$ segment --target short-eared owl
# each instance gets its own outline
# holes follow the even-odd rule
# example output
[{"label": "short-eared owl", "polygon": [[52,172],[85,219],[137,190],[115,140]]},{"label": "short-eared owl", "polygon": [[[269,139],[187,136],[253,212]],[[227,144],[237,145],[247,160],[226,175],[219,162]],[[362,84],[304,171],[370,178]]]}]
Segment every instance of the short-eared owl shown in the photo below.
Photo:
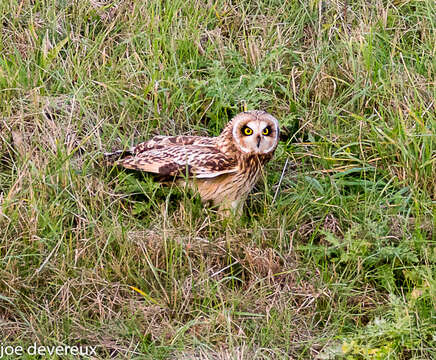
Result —
[{"label": "short-eared owl", "polygon": [[194,184],[194,188],[198,190],[203,202],[210,202],[214,205],[219,205],[220,210],[232,209],[240,211],[247,196],[260,177],[263,167],[272,157],[278,143],[279,135],[279,125],[277,119],[264,111],[255,110],[241,113],[234,117],[227,125],[219,136],[215,137],[183,136],[157,136],[126,151],[122,150],[104,154],[110,157],[116,155],[120,156],[114,163],[126,168],[148,172],[156,174],[162,178],[175,178],[178,183],[184,184],[187,176],[194,179],[190,184]]}]

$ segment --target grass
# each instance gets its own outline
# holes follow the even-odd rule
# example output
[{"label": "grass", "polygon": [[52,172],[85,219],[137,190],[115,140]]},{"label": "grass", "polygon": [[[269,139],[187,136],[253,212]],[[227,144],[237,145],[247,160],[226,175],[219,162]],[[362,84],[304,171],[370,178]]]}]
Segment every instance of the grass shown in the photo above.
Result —
[{"label": "grass", "polygon": [[[1,345],[97,345],[98,358],[203,359],[428,359],[436,357],[436,289],[435,204],[436,198],[435,1],[281,1],[267,0],[236,2],[224,1],[25,1],[0,3],[0,328]],[[147,178],[102,167],[102,152],[130,145],[158,134],[218,135],[226,122],[242,109],[266,109],[278,118],[288,138],[281,143],[263,179],[249,198],[243,216],[221,221],[212,210],[202,207],[199,199],[182,189],[161,187]]]}]

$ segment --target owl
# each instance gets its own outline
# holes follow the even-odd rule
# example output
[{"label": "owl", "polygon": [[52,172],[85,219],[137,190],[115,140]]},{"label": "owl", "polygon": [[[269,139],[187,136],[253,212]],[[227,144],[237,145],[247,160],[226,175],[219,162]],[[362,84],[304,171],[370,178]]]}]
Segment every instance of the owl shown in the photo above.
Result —
[{"label": "owl", "polygon": [[[112,164],[131,169],[155,174],[159,180],[173,178],[180,185],[188,184],[198,192],[203,202],[212,203],[220,211],[227,212],[231,210],[239,214],[246,197],[255,185],[262,173],[264,165],[271,159],[278,144],[279,134],[279,124],[276,118],[266,112],[257,110],[239,113],[225,127],[219,136],[215,137],[185,136],[156,136],[127,150],[122,150],[104,154]],[[118,156],[117,160],[111,161],[114,156]]]}]

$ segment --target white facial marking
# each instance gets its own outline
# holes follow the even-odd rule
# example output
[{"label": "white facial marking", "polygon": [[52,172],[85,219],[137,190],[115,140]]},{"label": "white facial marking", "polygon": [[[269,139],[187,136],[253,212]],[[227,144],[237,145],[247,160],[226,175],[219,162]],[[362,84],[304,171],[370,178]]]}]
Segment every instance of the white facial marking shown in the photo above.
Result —
[{"label": "white facial marking", "polygon": [[[238,139],[238,137],[240,137],[238,133],[240,130],[239,123],[242,121],[246,121],[244,120],[246,119],[242,118],[235,122],[235,123],[233,126],[232,134],[234,140]],[[242,143],[240,142],[239,141],[239,146],[242,152],[248,153],[251,152],[251,149],[247,147],[244,147]]]}]

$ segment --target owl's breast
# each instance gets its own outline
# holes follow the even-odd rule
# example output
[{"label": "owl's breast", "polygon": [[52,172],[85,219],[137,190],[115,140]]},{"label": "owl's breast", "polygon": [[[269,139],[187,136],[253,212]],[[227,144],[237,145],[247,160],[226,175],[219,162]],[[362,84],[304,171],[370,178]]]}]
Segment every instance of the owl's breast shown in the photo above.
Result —
[{"label": "owl's breast", "polygon": [[261,176],[263,166],[269,159],[256,156],[247,156],[238,162],[238,171],[230,174],[227,174],[208,179],[196,179],[196,186],[203,201],[211,201],[215,204],[243,199],[244,199],[253,188]]}]

